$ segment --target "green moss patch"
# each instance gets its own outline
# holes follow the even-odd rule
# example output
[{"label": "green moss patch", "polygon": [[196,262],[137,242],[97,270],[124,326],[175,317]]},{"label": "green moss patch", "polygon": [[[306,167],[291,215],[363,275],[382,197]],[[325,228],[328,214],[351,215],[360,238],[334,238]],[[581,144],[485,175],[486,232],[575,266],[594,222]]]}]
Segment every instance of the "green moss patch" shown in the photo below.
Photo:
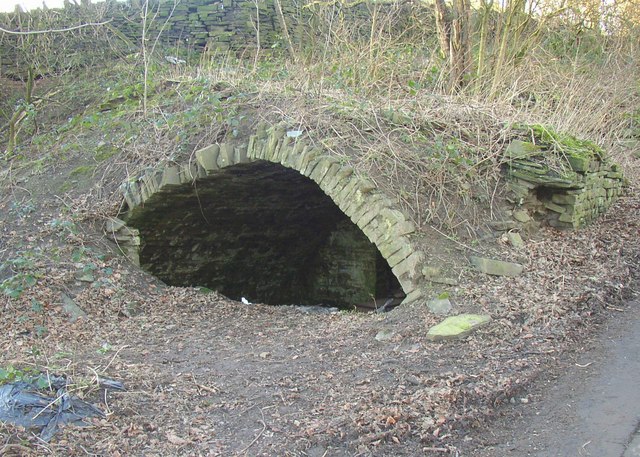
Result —
[{"label": "green moss patch", "polygon": [[86,176],[92,174],[95,168],[94,166],[79,166],[71,171],[69,175],[69,177],[75,177]]}]

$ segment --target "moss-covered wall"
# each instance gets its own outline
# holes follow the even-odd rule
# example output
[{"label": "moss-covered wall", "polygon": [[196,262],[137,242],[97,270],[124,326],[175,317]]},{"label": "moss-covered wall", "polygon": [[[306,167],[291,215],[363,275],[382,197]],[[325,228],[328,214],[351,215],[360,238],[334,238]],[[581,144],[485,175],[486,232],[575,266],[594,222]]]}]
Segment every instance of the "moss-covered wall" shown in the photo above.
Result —
[{"label": "moss-covered wall", "polygon": [[513,140],[507,149],[507,159],[508,187],[514,196],[514,202],[536,219],[558,228],[577,228],[585,226],[607,210],[621,193],[624,184],[623,175],[618,165],[612,162],[598,146],[587,141],[582,141],[566,135],[561,136],[539,126],[530,128],[535,141]]},{"label": "moss-covered wall", "polygon": [[[358,304],[368,302],[376,297],[376,272],[377,250],[363,234],[360,229],[347,219],[342,219],[329,235],[318,252],[315,259],[316,263],[312,269],[311,282],[310,286],[313,296],[318,298],[323,303],[342,303]],[[384,296],[390,296],[391,291],[387,290]]]}]

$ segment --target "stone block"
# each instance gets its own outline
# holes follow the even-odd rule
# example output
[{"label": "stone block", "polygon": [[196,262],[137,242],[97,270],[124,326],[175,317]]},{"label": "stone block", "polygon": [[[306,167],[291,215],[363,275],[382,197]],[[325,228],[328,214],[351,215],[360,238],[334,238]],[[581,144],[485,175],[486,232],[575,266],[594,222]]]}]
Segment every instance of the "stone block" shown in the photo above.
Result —
[{"label": "stone block", "polygon": [[257,135],[250,135],[248,140],[247,149],[247,156],[251,159],[256,159],[256,144],[258,140],[258,139]]},{"label": "stone block", "polygon": [[545,208],[558,213],[565,213],[567,208],[564,206],[559,205],[552,202],[545,202],[544,204]]},{"label": "stone block", "polygon": [[539,146],[532,143],[519,140],[513,140],[508,146],[505,152],[506,158],[515,159],[525,159],[539,154],[543,151]]},{"label": "stone block", "polygon": [[517,198],[523,198],[528,195],[530,189],[528,187],[522,186],[518,184],[513,182],[509,182],[507,185],[508,189],[509,190],[515,194]]},{"label": "stone block", "polygon": [[267,139],[268,135],[268,126],[267,124],[263,122],[259,122],[256,128],[256,134],[258,139]]},{"label": "stone block", "polygon": [[334,188],[336,182],[335,178],[336,174],[340,169],[341,167],[340,163],[336,161],[331,164],[327,170],[327,171],[320,181],[317,181],[317,183],[324,193],[332,197],[332,192]]},{"label": "stone block", "polygon": [[179,166],[169,166],[165,168],[165,169],[162,175],[161,183],[160,184],[160,188],[163,189],[169,187],[177,186],[181,184],[179,173]]},{"label": "stone block", "polygon": [[518,225],[515,221],[511,220],[506,220],[508,221],[489,221],[488,224],[493,230],[500,231],[506,231],[511,230],[518,227]]},{"label": "stone block", "polygon": [[383,257],[388,260],[392,255],[403,249],[408,250],[408,252],[401,258],[406,258],[412,251],[409,241],[405,237],[400,237],[396,239],[386,242],[382,242],[377,245],[378,248]]},{"label": "stone block", "polygon": [[154,193],[149,190],[148,186],[141,182],[139,186],[140,191],[140,195],[142,202],[143,203],[144,203],[149,200]]},{"label": "stone block", "polygon": [[582,199],[575,195],[559,193],[554,193],[551,200],[554,203],[561,205],[572,205],[576,203]]},{"label": "stone block", "polygon": [[465,314],[449,317],[440,323],[430,328],[427,334],[427,339],[435,342],[442,341],[460,339],[469,335],[469,334],[486,325],[491,321],[490,315]]},{"label": "stone block", "polygon": [[179,167],[179,180],[181,184],[185,184],[194,182],[198,178],[206,176],[206,173],[203,168],[199,168],[197,164],[198,163],[191,162],[183,164]]},{"label": "stone block", "polygon": [[420,278],[412,278],[407,275],[402,276],[396,276],[397,279],[401,286],[403,291],[409,293],[419,287]]},{"label": "stone block", "polygon": [[406,235],[414,233],[416,231],[416,227],[414,223],[410,221],[405,220],[400,222],[395,226],[394,231],[395,229],[395,234],[398,236]]},{"label": "stone block", "polygon": [[520,234],[516,232],[508,232],[507,234],[507,238],[509,242],[514,248],[519,249],[523,248],[524,246],[524,242]]},{"label": "stone block", "polygon": [[427,306],[431,312],[437,315],[447,315],[452,311],[453,307],[449,299],[447,298],[436,298],[428,301]]},{"label": "stone block", "polygon": [[214,144],[196,151],[196,159],[199,165],[209,174],[219,169],[217,162],[218,157],[220,148],[217,144]]},{"label": "stone block", "polygon": [[323,158],[319,155],[317,155],[317,156],[308,161],[299,171],[302,174],[310,179],[311,174],[312,174],[316,167],[320,165],[322,161]]},{"label": "stone block", "polygon": [[160,186],[160,182],[162,177],[162,170],[153,170],[144,174],[141,181],[147,185],[151,193],[154,193],[158,191]]},{"label": "stone block", "polygon": [[401,305],[412,303],[422,298],[423,294],[422,290],[418,287],[415,287],[413,290],[408,288],[404,290],[407,294],[403,301],[402,301]]},{"label": "stone block", "polygon": [[[370,211],[374,200],[378,201],[381,199],[378,197],[376,198],[368,197],[362,194],[357,184],[349,198],[349,202],[343,211],[351,218],[353,222],[357,224],[359,219],[364,215],[363,211],[363,207],[366,203],[370,207],[366,209],[366,213]],[[367,225],[365,224],[363,227]]]},{"label": "stone block", "polygon": [[296,164],[299,157],[305,147],[308,147],[304,141],[300,140],[294,142],[293,147],[288,149],[287,154],[281,154],[281,164],[289,168],[296,168]]},{"label": "stone block", "polygon": [[114,217],[112,217],[106,220],[104,229],[106,233],[112,233],[118,231],[123,228],[126,227],[126,222],[121,219]]},{"label": "stone block", "polygon": [[365,198],[361,195],[353,200],[355,203],[347,208],[345,213],[350,216],[351,220],[363,230],[373,219],[379,216],[382,209],[386,207],[386,201],[381,196],[377,196],[370,198]]},{"label": "stone block", "polygon": [[320,185],[322,181],[325,177],[332,165],[337,165],[337,160],[332,157],[323,157],[316,166],[311,174],[309,174],[309,178],[313,180],[316,184]]},{"label": "stone block", "polygon": [[224,168],[231,165],[234,165],[234,146],[229,143],[225,143],[220,146],[220,151],[218,155],[217,163],[220,168]]},{"label": "stone block", "polygon": [[[368,200],[372,197],[366,196],[375,188],[369,180],[361,178],[357,178],[357,182],[355,187],[349,197],[350,204],[344,209],[345,213],[349,214],[353,214],[353,210],[355,210],[351,207],[355,205],[359,206],[363,201]],[[377,197],[375,198],[379,200],[381,198]]]},{"label": "stone block", "polygon": [[326,189],[329,190],[329,194],[336,203],[342,191],[351,180],[351,178],[353,171],[350,167],[346,167],[342,166],[337,172],[334,177],[330,178],[326,185]]},{"label": "stone block", "polygon": [[361,230],[372,244],[378,244],[382,241],[380,238],[379,228],[379,224],[376,218],[374,218]]},{"label": "stone block", "polygon": [[391,268],[395,267],[397,265],[402,261],[408,257],[414,251],[408,242],[408,240],[404,240],[405,242],[400,249],[391,255],[386,258],[387,262]]},{"label": "stone block", "polygon": [[242,164],[249,163],[253,160],[248,157],[247,149],[248,151],[247,145],[242,145],[234,147],[234,163],[238,164]]},{"label": "stone block", "polygon": [[573,223],[577,223],[578,219],[581,215],[580,213],[576,214],[561,214],[559,218],[557,219],[561,222],[565,222],[573,224]]},{"label": "stone block", "polygon": [[127,204],[130,210],[135,208],[142,203],[142,197],[137,183],[123,183],[120,188],[124,195]]},{"label": "stone block", "polygon": [[525,223],[530,222],[531,218],[527,210],[515,210],[513,213],[513,218],[519,222]]},{"label": "stone block", "polygon": [[596,199],[599,199],[601,197],[605,197],[606,195],[606,190],[604,187],[600,187],[596,189],[595,189],[593,193],[594,197],[596,197]]},{"label": "stone block", "polygon": [[515,277],[520,275],[523,270],[523,266],[516,263],[508,262],[473,256],[471,256],[470,259],[471,264],[476,267],[477,270],[483,273],[491,275]]},{"label": "stone block", "polygon": [[303,175],[308,176],[313,169],[317,162],[317,159],[320,155],[320,150],[316,148],[305,148],[301,154],[295,168]]},{"label": "stone block", "polygon": [[[590,171],[590,165],[592,165],[592,161],[589,157],[573,155],[569,153],[566,157],[572,169],[577,172],[585,172]],[[597,167],[597,162],[593,161],[593,167]]]},{"label": "stone block", "polygon": [[286,147],[292,142],[292,138],[288,137],[286,134],[286,126],[279,124],[272,128],[271,137],[270,141],[275,146],[271,150],[271,154],[268,158],[273,162],[280,163],[281,158],[280,153],[281,148]]},{"label": "stone block", "polygon": [[334,200],[343,211],[346,215],[345,209],[353,202],[350,199],[351,195],[355,190],[360,179],[356,176],[352,176],[345,184],[340,192]]},{"label": "stone block", "polygon": [[405,275],[411,279],[416,279],[421,276],[421,264],[423,260],[423,253],[416,251],[414,251],[406,258],[401,261],[396,265],[392,267],[392,271],[397,278]]}]

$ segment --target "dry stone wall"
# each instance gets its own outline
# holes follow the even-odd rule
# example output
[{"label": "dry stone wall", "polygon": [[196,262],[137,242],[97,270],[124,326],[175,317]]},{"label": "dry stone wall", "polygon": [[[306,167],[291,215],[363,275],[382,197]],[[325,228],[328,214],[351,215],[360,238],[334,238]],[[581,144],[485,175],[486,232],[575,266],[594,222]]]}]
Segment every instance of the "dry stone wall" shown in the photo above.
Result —
[{"label": "dry stone wall", "polygon": [[[298,0],[182,0],[176,3],[172,0],[151,0],[146,25],[148,42],[153,44],[158,36],[161,43],[176,47],[176,53],[181,50],[238,51],[268,50],[286,45],[288,36],[292,43],[313,45],[315,37],[322,33],[323,21],[318,21],[313,8],[305,8],[306,2]],[[0,67],[4,75],[17,77],[24,74],[24,66],[33,61],[34,54],[43,51],[38,58],[38,71],[45,73],[94,63],[108,58],[109,54],[120,55],[124,52],[137,52],[140,47],[142,32],[142,2],[134,0],[128,3],[109,0],[96,4],[74,4],[67,2],[64,9],[41,10],[0,14],[0,25],[9,30],[62,28],[88,22],[109,22],[106,26],[84,28],[68,33],[56,35],[54,40],[47,35],[20,36],[14,35],[0,35]],[[426,15],[424,7],[409,14],[410,4],[401,5],[390,3],[375,7],[399,10],[389,25],[399,34],[411,28],[407,21]],[[350,6],[336,4],[341,19],[357,28],[357,24],[369,21],[371,14],[370,5],[364,2]]]},{"label": "dry stone wall", "polygon": [[579,228],[585,226],[607,210],[622,192],[624,183],[623,175],[619,166],[608,159],[602,150],[587,142],[579,142],[564,149],[559,144],[555,144],[560,154],[548,145],[519,140],[514,140],[507,149],[508,162],[507,163],[508,187],[515,197],[515,203],[525,209],[513,213],[520,222],[527,223],[530,217],[544,221],[552,226],[560,228]]}]

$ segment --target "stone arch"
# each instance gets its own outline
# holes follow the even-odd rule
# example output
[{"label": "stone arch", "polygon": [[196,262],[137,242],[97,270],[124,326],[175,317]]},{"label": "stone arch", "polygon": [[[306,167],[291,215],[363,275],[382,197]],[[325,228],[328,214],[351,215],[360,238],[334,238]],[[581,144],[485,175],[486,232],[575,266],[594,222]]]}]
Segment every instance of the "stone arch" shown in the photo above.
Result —
[{"label": "stone arch", "polygon": [[225,168],[262,161],[282,166],[296,171],[316,184],[376,247],[388,265],[406,295],[403,303],[414,301],[422,296],[421,290],[423,253],[415,246],[410,236],[416,231],[415,226],[371,180],[357,175],[351,167],[343,165],[338,159],[323,152],[321,148],[310,145],[305,139],[290,132],[282,124],[269,127],[260,124],[255,134],[242,144],[227,143],[210,145],[197,151],[192,159],[184,163],[163,165],[147,171],[137,179],[125,182],[120,186],[126,202],[126,210],[119,216],[123,219],[114,219],[107,226],[107,230],[129,256],[136,262],[140,241],[138,231],[126,224],[137,211],[160,200],[163,195],[181,186],[196,183],[206,178],[223,172]]}]

